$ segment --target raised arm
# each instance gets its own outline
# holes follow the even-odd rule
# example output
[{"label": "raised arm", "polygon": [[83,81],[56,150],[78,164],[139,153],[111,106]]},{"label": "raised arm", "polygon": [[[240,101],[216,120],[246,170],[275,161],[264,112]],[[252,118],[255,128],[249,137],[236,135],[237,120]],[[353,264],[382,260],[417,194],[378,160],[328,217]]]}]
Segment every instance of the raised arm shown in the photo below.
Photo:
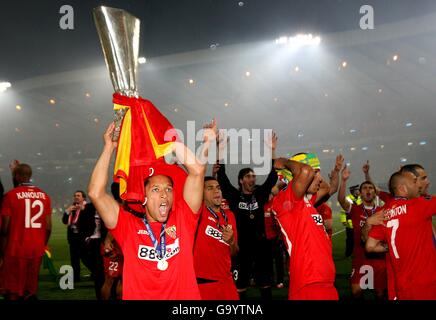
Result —
[{"label": "raised arm", "polygon": [[216,172],[218,182],[220,185],[222,192],[224,198],[230,201],[236,197],[238,197],[239,193],[238,189],[233,186],[230,181],[225,171],[225,165],[223,164],[215,164],[213,167],[213,172]]},{"label": "raised arm", "polygon": [[364,174],[365,181],[369,181],[373,182],[369,172],[370,168],[369,160],[367,160],[365,164],[362,166],[362,170]]},{"label": "raised arm", "polygon": [[329,176],[330,182],[329,181],[330,187],[329,195],[331,196],[338,191],[339,185],[339,173],[341,169],[343,166],[344,161],[344,157],[340,154],[336,156],[335,165],[331,172]]},{"label": "raised arm", "polygon": [[308,165],[295,161],[284,158],[277,158],[274,163],[274,167],[279,170],[286,168],[292,172],[293,178],[292,183],[292,187],[294,195],[298,198],[302,198],[313,180],[315,173],[313,169]]},{"label": "raised arm", "polygon": [[118,221],[119,205],[113,197],[106,192],[106,186],[108,182],[108,172],[112,155],[118,143],[112,141],[112,136],[115,126],[113,121],[106,130],[103,137],[104,139],[104,145],[103,150],[93,170],[88,187],[88,194],[92,202],[99,213],[107,228],[112,229],[116,227]]},{"label": "raised arm", "polygon": [[345,166],[342,171],[341,178],[341,183],[339,188],[338,197],[338,201],[343,209],[347,212],[349,212],[351,208],[351,204],[346,200],[346,183],[350,176],[350,172],[347,166]]},{"label": "raised arm", "polygon": [[194,213],[198,213],[201,207],[203,199],[204,178],[206,170],[209,149],[211,144],[216,142],[217,128],[215,119],[212,122],[204,126],[204,139],[201,153],[198,159],[193,153],[193,152],[182,143],[176,142],[174,151],[178,160],[185,166],[188,172],[188,176],[185,182],[183,193],[184,199]]},{"label": "raised arm", "polygon": [[344,160],[343,156],[339,154],[336,158],[335,165],[329,175],[329,181],[328,185],[329,187],[328,192],[325,192],[324,187],[325,189],[327,185],[324,182],[324,178],[320,188],[321,189],[317,192],[317,196],[315,206],[318,206],[327,201],[328,201],[331,196],[338,191],[339,183],[339,173],[343,165]]},{"label": "raised arm", "polygon": [[[317,195],[316,199],[325,199],[324,202],[328,200],[330,196],[330,190],[331,188],[328,182],[323,179],[322,180],[322,181],[316,195]],[[318,203],[318,202],[319,201],[315,202]]]},{"label": "raised arm", "polygon": [[18,182],[15,177],[14,170],[15,172],[15,168],[21,163],[16,159],[14,159],[14,160],[10,162],[9,166],[12,178],[13,186],[14,188],[18,186],[19,183]]},{"label": "raised arm", "polygon": [[277,148],[278,138],[277,134],[273,131],[271,135],[265,142],[266,147],[270,148],[271,150],[272,160],[276,159],[276,150]]},{"label": "raised arm", "polygon": [[265,142],[265,146],[271,149],[272,159],[271,170],[267,177],[267,178],[263,184],[258,188],[262,190],[260,192],[266,194],[264,195],[268,195],[270,194],[272,189],[275,185],[277,182],[278,177],[276,171],[274,167],[274,162],[276,158],[276,151],[277,147],[278,137],[275,132],[272,132],[272,135]]}]

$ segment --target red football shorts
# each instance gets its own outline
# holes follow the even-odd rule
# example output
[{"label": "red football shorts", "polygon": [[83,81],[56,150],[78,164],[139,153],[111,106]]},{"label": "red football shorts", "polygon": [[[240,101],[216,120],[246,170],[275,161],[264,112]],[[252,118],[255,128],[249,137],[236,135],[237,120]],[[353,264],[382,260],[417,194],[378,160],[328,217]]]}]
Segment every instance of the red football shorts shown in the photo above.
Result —
[{"label": "red football shorts", "polygon": [[310,284],[305,286],[301,289],[295,293],[289,295],[289,300],[340,300],[336,289],[333,284],[327,283],[316,283]]},{"label": "red football shorts", "polygon": [[221,280],[215,282],[211,282],[198,284],[199,289],[202,300],[239,300],[239,296],[234,282],[232,278]]},{"label": "red football shorts", "polygon": [[1,267],[0,265],[0,295],[3,295],[4,293],[4,275],[3,277],[4,263]]},{"label": "red football shorts", "polygon": [[436,282],[433,282],[428,284],[424,286],[415,286],[415,287],[404,290],[397,289],[397,296],[398,300],[436,300]]},{"label": "red football shorts", "polygon": [[21,296],[36,295],[38,287],[38,282],[39,272],[42,260],[42,257],[34,258],[21,258],[8,256],[4,256],[3,283],[5,290],[11,293]]}]

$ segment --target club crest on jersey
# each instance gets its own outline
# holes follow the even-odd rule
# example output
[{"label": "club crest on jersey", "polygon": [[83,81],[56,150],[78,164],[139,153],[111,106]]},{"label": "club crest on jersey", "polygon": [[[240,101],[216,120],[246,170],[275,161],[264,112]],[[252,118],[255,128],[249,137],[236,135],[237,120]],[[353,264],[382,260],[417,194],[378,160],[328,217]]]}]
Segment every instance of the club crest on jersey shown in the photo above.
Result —
[{"label": "club crest on jersey", "polygon": [[177,235],[176,234],[176,226],[174,225],[172,226],[171,226],[165,229],[165,230],[168,235],[169,236],[174,239],[176,239]]},{"label": "club crest on jersey", "polygon": [[312,196],[313,195],[305,195],[304,197],[304,201],[307,208],[308,208],[312,207],[312,203],[311,205],[310,200]]}]

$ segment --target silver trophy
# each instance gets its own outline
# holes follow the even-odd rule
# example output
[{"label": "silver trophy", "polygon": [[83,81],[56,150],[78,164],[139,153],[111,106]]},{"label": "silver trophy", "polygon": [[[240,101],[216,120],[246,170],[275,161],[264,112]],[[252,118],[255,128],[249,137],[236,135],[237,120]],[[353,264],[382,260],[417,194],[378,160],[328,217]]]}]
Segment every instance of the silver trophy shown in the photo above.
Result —
[{"label": "silver trophy", "polygon": [[[100,6],[93,10],[94,21],[98,32],[106,63],[115,92],[128,97],[138,97],[137,84],[137,71],[139,50],[140,30],[140,20],[124,10],[104,6]],[[115,111],[114,118],[115,128],[113,140],[117,142],[120,132],[120,127],[127,108],[123,108]]]}]

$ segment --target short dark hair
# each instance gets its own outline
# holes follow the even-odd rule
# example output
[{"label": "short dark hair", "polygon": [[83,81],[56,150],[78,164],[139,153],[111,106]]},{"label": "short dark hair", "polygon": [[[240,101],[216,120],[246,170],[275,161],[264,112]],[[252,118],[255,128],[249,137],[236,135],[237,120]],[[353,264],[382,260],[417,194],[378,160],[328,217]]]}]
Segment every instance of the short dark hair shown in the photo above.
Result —
[{"label": "short dark hair", "polygon": [[28,182],[30,179],[32,175],[32,170],[30,166],[30,165],[23,163],[17,165],[13,172],[13,176],[18,178],[19,180],[19,182]]},{"label": "short dark hair", "polygon": [[212,181],[213,180],[217,181],[217,179],[211,176],[205,176],[204,179],[204,183],[208,181]]},{"label": "short dark hair", "polygon": [[401,183],[402,179],[402,172],[400,171],[396,171],[398,172],[393,173],[390,178],[389,181],[389,190],[392,195],[395,195],[395,191],[400,181]]},{"label": "short dark hair", "polygon": [[251,172],[254,172],[252,168],[244,168],[240,170],[238,174],[238,184],[240,188],[242,187],[240,181],[245,175]]},{"label": "short dark hair", "polygon": [[363,182],[362,182],[359,187],[359,191],[361,192],[364,185],[372,185],[375,190],[377,190],[376,186],[375,185],[372,181],[367,180]]},{"label": "short dark hair", "polygon": [[86,193],[82,190],[77,190],[73,193],[75,194],[76,193],[81,193],[83,198],[86,199]]},{"label": "short dark hair", "polygon": [[425,170],[424,169],[421,165],[417,164],[408,164],[401,167],[400,172],[409,172],[413,173],[417,178],[419,175],[417,171],[419,169]]},{"label": "short dark hair", "polygon": [[[151,178],[155,176],[150,176],[151,177],[147,177],[147,178],[144,182],[144,187],[148,187],[146,186],[148,185]],[[172,185],[174,185],[173,179],[170,176],[166,175],[162,175],[168,178],[171,182]],[[161,175],[160,173],[159,175]],[[156,176],[158,175],[154,175]]]}]

